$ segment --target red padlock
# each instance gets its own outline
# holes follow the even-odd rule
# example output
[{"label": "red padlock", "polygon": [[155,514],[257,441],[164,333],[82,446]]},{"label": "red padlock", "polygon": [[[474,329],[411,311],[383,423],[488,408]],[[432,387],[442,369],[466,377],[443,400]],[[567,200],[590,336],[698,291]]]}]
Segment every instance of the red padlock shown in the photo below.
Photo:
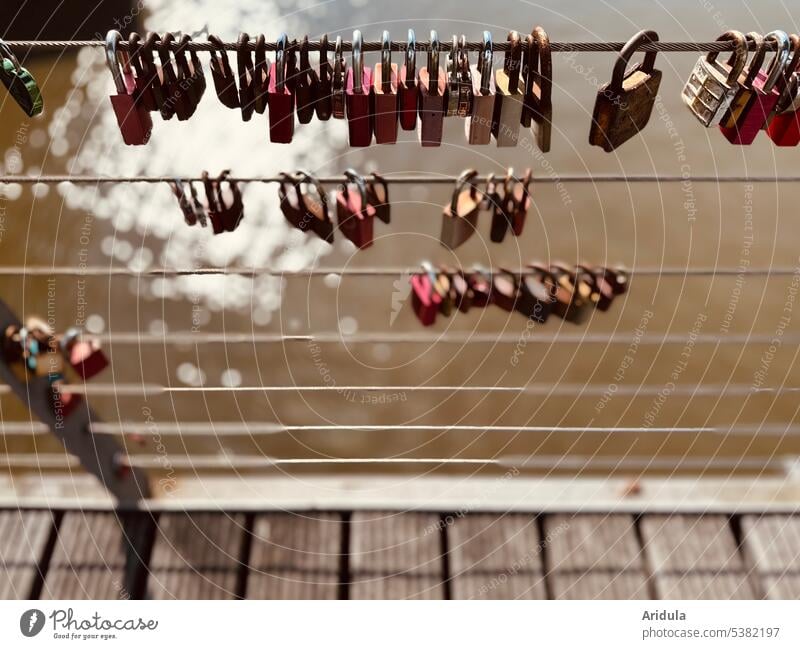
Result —
[{"label": "red padlock", "polygon": [[780,98],[781,94],[776,85],[788,62],[791,49],[791,43],[788,35],[784,32],[776,30],[767,34],[764,41],[777,41],[777,51],[767,71],[759,70],[752,82],[752,86],[748,90],[752,95],[747,104],[741,111],[733,124],[720,125],[720,129],[728,141],[737,145],[748,145],[752,143],[765,123]]},{"label": "red padlock", "polygon": [[447,81],[445,73],[439,66],[439,51],[440,47],[437,32],[432,29],[426,68],[419,70],[417,82],[419,87],[419,108],[420,118],[419,137],[422,146],[440,146],[443,132],[443,121],[446,105],[446,93]]},{"label": "red padlock", "polygon": [[441,296],[435,291],[428,273],[413,274],[410,280],[412,291],[412,306],[417,317],[424,326],[430,326],[434,324],[442,301]]},{"label": "red padlock", "polygon": [[71,366],[82,379],[89,380],[98,374],[109,365],[108,360],[96,340],[80,340],[81,332],[76,329],[70,329],[64,335],[61,341],[62,350]]},{"label": "red padlock", "polygon": [[352,49],[352,67],[347,71],[346,84],[346,109],[349,131],[349,142],[352,147],[362,147],[371,145],[373,128],[372,111],[373,96],[372,91],[372,71],[364,66],[364,60],[362,46],[363,39],[360,30],[355,30],[353,34]]},{"label": "red padlock", "polygon": [[770,122],[767,132],[770,139],[778,146],[797,146],[800,142],[800,81],[796,72],[791,78],[787,90],[787,102],[785,106],[779,107],[779,111]]},{"label": "red padlock", "polygon": [[290,60],[294,55],[292,51],[287,53],[288,43],[288,36],[282,32],[277,42],[276,60],[271,67],[269,83],[269,125],[270,141],[278,143],[290,143],[293,138],[295,119],[295,110],[294,94],[287,80],[287,71],[294,69]]},{"label": "red padlock", "polygon": [[365,179],[352,169],[345,170],[346,180],[337,192],[337,214],[338,226],[343,235],[351,241],[359,248],[369,247],[373,242],[373,227],[376,210],[367,200]]},{"label": "red padlock", "polygon": [[416,81],[416,44],[415,33],[413,29],[409,29],[404,64],[400,71],[398,82],[399,121],[403,130],[415,130],[417,125],[417,115],[419,96],[419,90]]},{"label": "red padlock", "polygon": [[398,120],[398,99],[397,66],[391,62],[391,43],[389,31],[384,30],[382,38],[381,61],[375,67],[373,75],[374,113],[374,125],[376,144],[393,144],[397,142]]},{"label": "red padlock", "polygon": [[115,30],[110,30],[106,39],[106,57],[108,66],[112,73],[117,93],[110,98],[124,142],[128,145],[144,145],[149,141],[153,126],[150,114],[144,105],[135,99],[135,82],[129,63],[125,60],[121,69],[117,48],[122,38],[121,34]]}]

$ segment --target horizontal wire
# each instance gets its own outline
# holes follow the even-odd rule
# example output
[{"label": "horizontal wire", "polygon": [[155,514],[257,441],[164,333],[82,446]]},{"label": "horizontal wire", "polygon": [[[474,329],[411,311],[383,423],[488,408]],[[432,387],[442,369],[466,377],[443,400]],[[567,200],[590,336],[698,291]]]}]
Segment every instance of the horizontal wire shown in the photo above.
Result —
[{"label": "horizontal wire", "polygon": [[[268,267],[246,267],[240,266],[197,268],[152,268],[139,271],[128,268],[95,266],[0,266],[0,276],[35,276],[50,277],[55,275],[82,277],[137,277],[141,276],[162,277],[174,277],[204,275],[233,275],[247,277],[256,277],[270,275],[285,277],[316,277],[332,275],[368,277],[396,277],[422,272],[420,267],[397,266],[365,267],[325,267],[291,270]],[[702,276],[712,277],[723,276],[787,276],[800,275],[800,267],[745,268],[735,267],[652,267],[628,269],[614,265],[615,269],[633,276],[673,277]],[[492,273],[509,272],[519,275],[532,275],[539,272],[532,268],[485,268],[476,263],[473,268]]]},{"label": "horizontal wire", "polygon": [[[332,344],[372,344],[376,343],[419,344],[441,343],[456,344],[519,344],[520,333],[504,334],[480,333],[452,333],[448,332],[428,334],[406,333],[377,333],[341,334],[337,332],[324,332],[312,334],[286,334],[262,332],[215,332],[199,333],[185,331],[160,334],[132,332],[114,332],[102,334],[84,334],[85,339],[112,345],[142,345],[161,344],[166,345],[229,344],[246,344],[286,342]],[[633,344],[634,334],[580,334],[558,333],[538,334],[525,339],[526,344]],[[724,336],[708,334],[698,334],[692,340],[693,344],[734,345],[753,344],[769,344],[775,341],[775,335],[749,334],[731,334]],[[635,337],[636,345],[657,345],[686,344],[688,336],[677,334],[646,334]],[[800,344],[800,335],[786,334],[780,337],[783,344]]]},{"label": "horizontal wire", "polygon": [[[479,466],[512,467],[527,469],[554,471],[563,470],[687,470],[750,470],[785,469],[787,464],[794,457],[703,458],[679,456],[667,457],[637,456],[615,457],[546,455],[538,456],[506,456],[491,458],[382,457],[310,458],[279,458],[251,455],[227,456],[202,455],[189,458],[170,457],[167,465],[170,470],[212,470],[225,469],[234,470],[267,469],[285,466],[386,465]],[[41,454],[26,454],[0,455],[0,465],[12,468],[54,469],[68,469],[81,466],[75,457],[62,454],[45,453]],[[119,458],[119,465],[142,469],[165,469],[165,458],[159,455],[136,455]]]},{"label": "horizontal wire", "polygon": [[[636,183],[785,183],[800,182],[800,176],[777,176],[761,175],[757,176],[737,175],[724,176],[706,175],[691,176],[646,174],[636,175],[584,175],[575,175],[532,177],[531,183],[538,184],[585,183],[613,183],[617,182]],[[32,176],[0,175],[0,184],[47,184],[70,183],[74,184],[135,183],[165,183],[177,180],[184,182],[202,182],[202,177],[188,176],[113,176],[91,175],[48,175]],[[403,185],[430,184],[454,184],[458,176],[446,175],[414,175],[394,176],[387,174],[382,177],[389,184]],[[285,179],[277,176],[243,176],[226,178],[237,183],[279,183]],[[343,175],[314,178],[321,183],[330,185],[343,183],[346,179]],[[475,183],[486,183],[489,175],[481,175],[474,178]]]},{"label": "horizontal wire", "polygon": [[[643,44],[636,49],[643,51],[672,52],[718,52],[731,51],[736,47],[732,41],[691,42],[687,41],[658,41]],[[11,49],[46,50],[55,51],[89,47],[105,47],[105,40],[80,40],[68,41],[62,40],[42,41],[18,40],[5,42]],[[551,41],[550,45],[552,52],[613,52],[620,51],[626,43],[621,41],[617,42],[565,42]],[[220,47],[205,40],[192,40],[185,47],[191,51],[217,51]],[[382,41],[366,41],[362,42],[362,52],[376,52],[382,49]],[[492,42],[493,51],[506,52],[509,48],[509,42],[503,38]],[[407,41],[390,41],[391,51],[404,52],[407,48]],[[470,51],[483,51],[483,41],[468,41],[465,48]],[[440,51],[448,52],[452,48],[450,40],[443,34],[439,44]],[[415,47],[417,52],[426,52],[430,46],[429,41],[417,40]],[[239,51],[239,42],[222,42],[223,49],[230,51]],[[320,40],[308,40],[308,51],[320,51]],[[275,51],[278,43],[268,40],[265,45],[267,51]],[[342,40],[342,51],[352,51],[352,42]],[[117,46],[122,50],[129,49],[129,42],[123,38]],[[764,45],[767,50],[775,50],[778,44],[766,41]],[[333,55],[335,38],[329,41],[329,54]],[[255,48],[255,38],[245,46],[252,52]],[[176,41],[168,44],[169,49],[174,51],[180,44]],[[748,46],[751,50],[755,49],[755,43],[749,41]],[[530,30],[524,30],[519,33],[524,37]]]},{"label": "horizontal wire", "polygon": [[[118,384],[65,384],[59,387],[63,393],[91,396],[112,396],[116,397],[147,396],[187,393],[252,393],[308,392],[331,393],[384,392],[511,393],[545,396],[601,396],[609,393],[609,387],[604,385],[558,384],[532,384],[520,386],[428,385],[289,385],[258,386],[252,385],[228,386],[166,386],[155,384],[122,383]],[[792,394],[800,392],[800,387],[788,386],[761,387],[745,384],[730,384],[682,385],[668,389],[663,385],[616,385],[613,394],[618,395],[650,397],[666,393],[676,396],[718,397],[723,396],[744,396],[756,394]],[[0,394],[12,394],[11,387],[0,384]]]}]

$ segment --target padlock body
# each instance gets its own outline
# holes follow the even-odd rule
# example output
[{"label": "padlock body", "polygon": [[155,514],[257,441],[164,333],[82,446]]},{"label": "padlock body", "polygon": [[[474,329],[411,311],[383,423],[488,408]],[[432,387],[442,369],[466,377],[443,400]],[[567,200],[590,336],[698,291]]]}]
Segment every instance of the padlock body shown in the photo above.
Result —
[{"label": "padlock body", "polygon": [[134,146],[147,144],[150,138],[153,126],[151,115],[143,105],[136,103],[133,96],[129,94],[115,94],[110,97],[114,112],[125,144]]},{"label": "padlock body", "polygon": [[79,341],[74,343],[70,349],[69,356],[69,361],[71,366],[82,379],[87,380],[92,378],[108,367],[109,363],[105,355],[99,347],[89,341]]},{"label": "padlock body", "polygon": [[372,79],[373,83],[374,105],[374,127],[376,144],[393,144],[397,142],[398,122],[398,99],[397,68],[396,64],[391,64],[390,82],[389,87],[385,92],[382,82],[382,64],[378,63],[375,67]]},{"label": "padlock body", "polygon": [[293,138],[295,123],[295,98],[288,83],[284,83],[283,88],[279,89],[276,82],[277,78],[276,65],[273,61],[270,70],[270,76],[268,100],[269,110],[269,133],[271,142],[280,143],[290,143]]},{"label": "padlock body", "polygon": [[491,142],[492,126],[494,114],[495,92],[494,78],[490,78],[489,89],[486,95],[481,94],[480,85],[480,75],[477,65],[471,65],[471,71],[473,91],[472,111],[465,124],[465,131],[468,143],[472,145],[487,145]]},{"label": "padlock body", "polygon": [[432,79],[426,67],[419,70],[417,82],[419,89],[419,110],[420,122],[418,130],[421,145],[425,147],[440,146],[443,132],[443,123],[446,107],[446,92],[447,82],[445,73],[442,68],[438,68],[438,80]]},{"label": "padlock body", "polygon": [[778,146],[785,146],[790,147],[797,146],[800,142],[800,111],[792,111],[794,112],[782,113],[775,116],[770,123],[767,132],[770,139]]},{"label": "padlock body", "polygon": [[301,85],[298,84],[295,89],[295,100],[297,117],[297,121],[301,124],[305,124],[310,123],[315,113],[315,109],[317,98],[317,87],[313,85],[305,83]]},{"label": "padlock body", "polygon": [[399,120],[401,128],[407,131],[416,129],[417,125],[417,116],[419,96],[419,89],[415,79],[411,79],[409,83],[406,83],[407,68],[404,64],[400,70],[398,81],[398,100]]},{"label": "padlock body", "polygon": [[699,58],[681,93],[682,100],[694,115],[704,126],[709,127],[718,124],[729,109],[737,91],[738,85],[729,85],[726,80],[730,74],[730,67],[715,60],[709,62],[705,56]]},{"label": "padlock body", "polygon": [[443,211],[442,224],[440,239],[441,244],[452,251],[464,243],[475,233],[478,221],[480,205],[479,201],[471,194],[470,190],[464,190],[458,195],[455,213],[451,212],[451,205],[447,205]]},{"label": "padlock body", "polygon": [[345,192],[340,189],[337,193],[337,214],[338,226],[343,235],[361,249],[371,246],[373,242],[373,230],[375,211],[370,205],[362,205],[360,193],[356,191]]},{"label": "padlock body", "polygon": [[530,105],[523,111],[523,115],[527,114],[530,119],[530,130],[533,138],[536,143],[539,150],[546,153],[550,151],[552,130],[552,103],[550,98],[542,98],[541,93],[541,89],[538,84],[534,84],[531,97],[529,97]]},{"label": "padlock body", "polygon": [[748,105],[741,113],[733,126],[720,126],[720,130],[729,142],[736,145],[749,145],[753,142],[765,123],[780,98],[780,92],[774,85],[771,90],[764,92],[763,88],[768,76],[760,70],[752,84],[752,98]]},{"label": "padlock body", "polygon": [[607,152],[612,151],[636,135],[645,128],[650,118],[662,77],[661,71],[655,69],[649,74],[641,70],[637,66],[628,73],[623,80],[621,92],[617,92],[607,83],[599,89],[594,109],[590,134],[590,144],[602,147]]},{"label": "padlock body", "polygon": [[354,71],[352,67],[347,69],[346,85],[346,94],[345,98],[350,147],[365,147],[371,145],[373,130],[373,112],[372,73],[371,69],[364,67],[362,74],[362,81],[361,92],[355,92],[354,87]]},{"label": "padlock body", "polygon": [[412,291],[412,304],[414,311],[421,323],[425,326],[430,326],[434,324],[442,301],[441,296],[433,290],[430,279],[426,273],[412,275],[410,280]]},{"label": "padlock body", "polygon": [[512,147],[517,146],[519,135],[524,104],[524,96],[519,87],[513,91],[509,86],[510,80],[508,74],[503,70],[496,70],[495,77],[496,94],[492,130],[498,147]]}]

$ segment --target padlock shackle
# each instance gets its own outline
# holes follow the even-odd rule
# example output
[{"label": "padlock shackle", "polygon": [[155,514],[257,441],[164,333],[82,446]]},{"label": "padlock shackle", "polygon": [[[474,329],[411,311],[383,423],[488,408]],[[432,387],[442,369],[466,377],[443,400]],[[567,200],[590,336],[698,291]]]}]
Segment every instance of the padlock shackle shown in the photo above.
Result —
[{"label": "padlock shackle", "polygon": [[409,29],[407,36],[407,43],[405,55],[405,62],[406,70],[405,83],[406,87],[411,87],[415,81],[416,67],[416,38],[414,29]]},{"label": "padlock shackle", "polygon": [[[738,80],[747,62],[748,50],[747,40],[744,34],[735,30],[730,30],[719,36],[717,41],[734,41],[734,49],[726,64],[731,67],[731,71],[728,76],[726,82],[727,86],[733,86]],[[709,52],[706,57],[707,63],[713,63],[718,57],[719,52]]]},{"label": "padlock shackle", "polygon": [[508,90],[510,94],[516,93],[519,86],[519,79],[521,68],[521,59],[522,51],[520,34],[516,31],[510,31],[506,40],[510,42],[510,48],[506,51],[504,59],[504,71],[508,77]]},{"label": "padlock shackle", "polygon": [[363,94],[363,79],[364,65],[363,38],[360,30],[354,30],[352,40],[352,55],[353,77],[353,92],[356,94]]},{"label": "padlock shackle", "polygon": [[466,185],[470,185],[470,189],[471,195],[475,195],[477,191],[474,181],[478,174],[477,170],[473,169],[467,169],[461,173],[455,182],[454,189],[451,197],[450,210],[451,216],[457,216],[457,210],[458,198]]},{"label": "padlock shackle", "polygon": [[458,77],[459,42],[457,36],[453,34],[451,46],[451,49],[448,55],[448,83],[457,83]]},{"label": "padlock shackle", "polygon": [[755,49],[747,68],[747,74],[742,85],[747,88],[750,88],[762,65],[765,58],[766,52],[764,38],[762,35],[756,32],[748,32],[745,37],[748,44],[751,40],[755,45]]},{"label": "padlock shackle", "polygon": [[381,57],[381,78],[382,90],[385,94],[391,92],[391,74],[392,70],[391,55],[391,42],[390,33],[388,30],[384,30],[382,34]]},{"label": "padlock shackle", "polygon": [[[255,64],[254,71],[258,80],[259,84],[263,83],[263,77],[269,75],[269,71],[266,53],[266,42],[264,34],[259,34],[256,40],[254,54],[254,60]],[[260,71],[261,75],[258,74]]]},{"label": "padlock shackle", "polygon": [[341,91],[344,86],[344,79],[346,68],[346,63],[344,59],[342,40],[341,36],[337,36],[334,49],[334,61],[332,83],[333,90]]},{"label": "padlock shackle", "polygon": [[493,61],[493,49],[492,36],[490,31],[486,30],[483,33],[483,45],[478,66],[480,73],[480,92],[483,97],[489,95],[491,86]]},{"label": "padlock shackle", "polygon": [[171,51],[171,45],[175,38],[175,34],[171,32],[167,32],[160,38],[156,48],[158,52],[165,83],[170,87],[178,82],[172,62]]},{"label": "padlock shackle", "polygon": [[764,92],[771,92],[786,68],[791,52],[791,42],[786,32],[779,30],[773,30],[765,36],[765,43],[768,41],[775,41],[778,48],[766,72],[767,78],[762,88]]},{"label": "padlock shackle", "polygon": [[430,35],[430,41],[428,50],[427,67],[429,78],[429,93],[432,95],[438,95],[439,91],[439,60],[440,44],[438,34],[436,30],[431,30]]},{"label": "padlock shackle", "polygon": [[545,30],[540,26],[536,26],[532,32],[533,41],[536,49],[537,71],[536,73],[540,82],[541,100],[550,100],[552,93],[552,52],[549,38]]},{"label": "padlock shackle", "polygon": [[471,74],[470,71],[469,56],[467,48],[467,43],[466,36],[462,34],[458,43],[459,48],[458,67],[459,71],[465,79],[469,79]]},{"label": "padlock shackle", "polygon": [[[330,222],[329,208],[327,195],[320,181],[313,175],[303,170],[298,170],[295,177],[299,179],[299,184],[308,184],[314,187],[319,197],[323,210],[322,220],[326,222]],[[302,192],[298,192],[298,199],[303,206],[305,211],[308,212],[308,210],[305,198]]]},{"label": "padlock shackle", "polygon": [[[650,43],[658,42],[659,38],[657,33],[652,30],[642,30],[633,36],[623,47],[614,66],[611,80],[609,84],[608,89],[619,95],[623,90],[623,84],[627,66],[631,58],[642,45]],[[649,51],[645,53],[643,62],[639,69],[646,74],[651,74],[654,68],[657,52],[653,51]]]},{"label": "padlock shackle", "polygon": [[342,186],[342,190],[346,198],[349,196],[349,185],[352,184],[357,187],[361,197],[361,213],[355,216],[358,218],[363,218],[367,208],[367,202],[366,181],[364,177],[359,174],[352,167],[345,170],[344,175],[346,179]]},{"label": "padlock shackle", "polygon": [[288,47],[288,35],[283,31],[279,36],[276,43],[276,79],[275,81],[276,91],[283,93],[286,81],[286,72],[287,60],[286,51]]},{"label": "padlock shackle", "polygon": [[21,72],[22,68],[18,60],[8,45],[0,38],[0,61],[7,59],[11,61],[17,73]]},{"label": "padlock shackle", "polygon": [[118,55],[118,45],[122,38],[120,32],[116,30],[111,30],[107,33],[105,51],[107,65],[112,74],[117,93],[121,95],[127,94],[127,90],[120,67],[120,63]]},{"label": "padlock shackle", "polygon": [[319,72],[318,74],[320,81],[327,85],[331,76],[331,66],[328,57],[329,45],[328,36],[327,34],[323,34],[320,39],[319,60]]}]

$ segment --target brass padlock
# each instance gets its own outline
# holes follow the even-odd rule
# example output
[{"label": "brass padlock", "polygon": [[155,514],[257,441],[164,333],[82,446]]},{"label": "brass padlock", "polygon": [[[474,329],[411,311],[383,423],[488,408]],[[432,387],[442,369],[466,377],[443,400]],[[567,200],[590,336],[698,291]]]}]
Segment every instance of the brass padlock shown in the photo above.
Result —
[{"label": "brass padlock", "polygon": [[512,147],[517,146],[524,103],[524,96],[519,83],[521,68],[521,58],[522,52],[520,35],[515,31],[511,31],[506,39],[511,43],[505,55],[503,69],[495,71],[495,80],[496,92],[492,130],[498,147]]},{"label": "brass padlock", "polygon": [[630,39],[621,50],[613,71],[612,80],[598,90],[589,137],[590,144],[602,147],[607,152],[611,152],[644,129],[649,120],[656,99],[662,76],[661,71],[654,68],[656,51],[647,51],[643,62],[626,71],[627,63],[640,46],[659,41],[656,31],[641,31]]},{"label": "brass padlock", "polygon": [[738,89],[738,80],[747,61],[747,43],[743,33],[731,30],[719,37],[717,41],[733,41],[735,49],[726,63],[718,62],[718,52],[709,52],[707,56],[699,58],[682,91],[681,98],[694,115],[704,126],[708,127],[718,124],[728,109]]},{"label": "brass padlock", "polygon": [[472,169],[463,172],[457,179],[450,203],[444,208],[440,241],[443,246],[453,250],[467,241],[475,233],[480,209],[481,201],[475,182],[477,171]]}]

